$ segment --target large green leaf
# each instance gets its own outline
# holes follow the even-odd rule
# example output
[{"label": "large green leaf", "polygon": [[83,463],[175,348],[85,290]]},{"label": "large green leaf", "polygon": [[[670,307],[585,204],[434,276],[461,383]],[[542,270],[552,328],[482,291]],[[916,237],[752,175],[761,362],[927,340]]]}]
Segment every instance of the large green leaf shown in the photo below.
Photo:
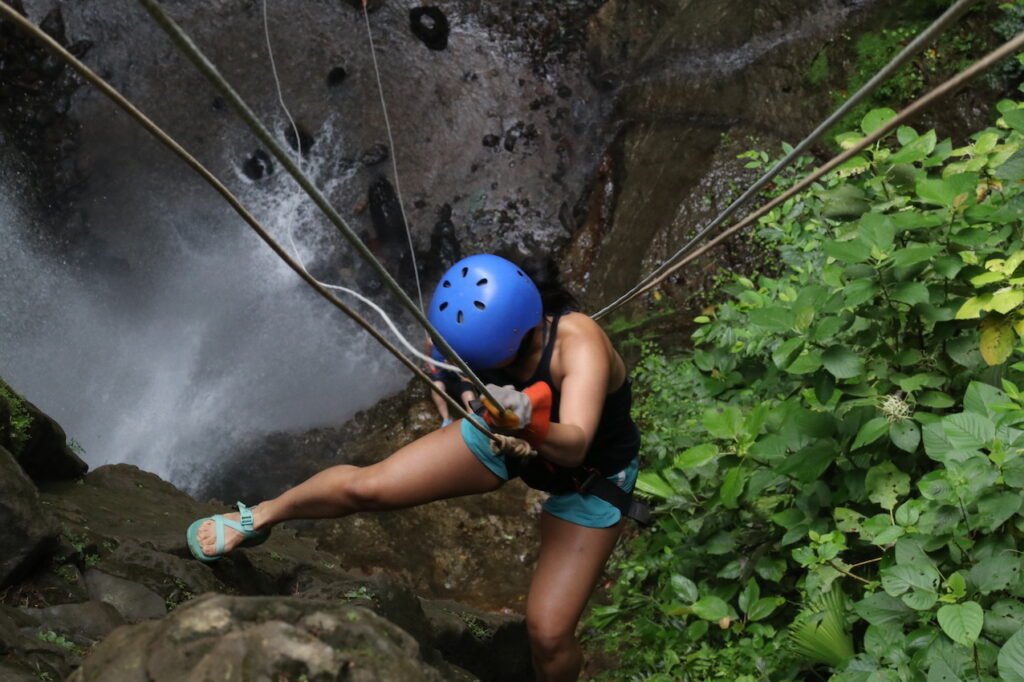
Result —
[{"label": "large green leaf", "polygon": [[910,619],[913,613],[903,602],[883,592],[876,592],[868,595],[853,607],[855,612],[868,623],[876,625],[882,625],[890,623],[901,623]]},{"label": "large green leaf", "polygon": [[702,466],[715,459],[718,455],[719,451],[716,445],[710,443],[706,443],[688,449],[679,455],[674,462],[676,466],[683,469],[694,468]]},{"label": "large green leaf", "polygon": [[980,346],[981,355],[987,364],[991,366],[1001,365],[1009,358],[1013,351],[1016,339],[1016,335],[1010,320],[1006,319],[1001,316],[991,315],[982,321],[981,325]]},{"label": "large green leaf", "polygon": [[969,412],[945,416],[941,422],[943,431],[952,447],[962,451],[974,451],[988,446],[991,442],[995,435],[995,427],[991,420],[984,416]]},{"label": "large green leaf", "polygon": [[942,251],[944,247],[938,244],[916,244],[898,250],[892,255],[892,263],[898,267],[905,267],[929,261]]},{"label": "large green leaf", "polygon": [[729,615],[729,608],[726,602],[717,596],[712,595],[708,595],[701,598],[691,607],[694,614],[705,620],[717,622]]},{"label": "large green leaf", "polygon": [[968,574],[968,578],[973,586],[980,592],[985,595],[1004,590],[1017,581],[1020,575],[1021,559],[1015,554],[1007,552],[994,555],[980,561],[971,568]]},{"label": "large green leaf", "polygon": [[888,432],[889,428],[889,423],[887,419],[883,417],[879,417],[870,420],[863,425],[858,432],[851,447],[852,451],[870,444],[876,441]]},{"label": "large green leaf", "polygon": [[802,351],[805,343],[804,339],[797,337],[788,340],[779,345],[772,355],[773,364],[780,369],[784,370],[790,366]]},{"label": "large green leaf", "polygon": [[699,591],[697,585],[689,578],[680,574],[676,574],[671,577],[671,584],[674,591],[678,598],[686,603],[692,603],[697,601],[699,597]]},{"label": "large green leaf", "polygon": [[1018,132],[1024,132],[1024,109],[1011,109],[1003,112],[1003,119],[1009,126]]},{"label": "large green leaf", "polygon": [[635,487],[640,491],[651,496],[666,499],[674,497],[676,493],[674,489],[659,475],[655,472],[645,471],[640,473]]},{"label": "large green leaf", "polygon": [[826,369],[834,376],[839,379],[850,379],[861,375],[864,370],[864,364],[862,359],[850,349],[844,346],[833,345],[822,354],[822,361]]},{"label": "large green leaf", "polygon": [[921,433],[919,425],[911,419],[906,419],[890,425],[889,433],[890,438],[895,445],[906,452],[912,453],[916,451],[921,441]]},{"label": "large green leaf", "polygon": [[903,282],[892,289],[891,296],[892,299],[912,306],[921,303],[928,303],[930,299],[930,295],[927,287],[923,284],[919,282]]},{"label": "large green leaf", "polygon": [[893,109],[886,107],[872,109],[864,116],[861,122],[861,129],[866,135],[870,135],[896,117],[897,113]]},{"label": "large green leaf", "polygon": [[741,466],[730,468],[724,477],[722,485],[720,489],[720,498],[724,506],[731,508],[735,508],[746,481],[747,475]]},{"label": "large green leaf", "polygon": [[774,596],[776,597],[767,597],[759,599],[755,602],[751,606],[747,614],[750,621],[757,621],[768,617],[780,606],[784,604],[786,600],[782,597]]},{"label": "large green leaf", "polygon": [[843,184],[829,191],[822,194],[822,215],[833,220],[853,220],[861,216],[871,208],[871,204],[867,201],[865,192],[857,186],[848,184]]},{"label": "large green leaf", "polygon": [[870,500],[877,503],[887,510],[892,510],[896,505],[900,497],[905,497],[910,491],[910,477],[898,469],[890,462],[886,462],[880,465],[871,468],[868,472],[865,479],[865,488],[869,495]]},{"label": "large green leaf", "polygon": [[938,179],[924,179],[918,182],[916,189],[918,197],[924,202],[949,208],[961,201],[965,201],[973,197],[978,181],[978,175],[974,173],[961,173]]},{"label": "large green leaf", "polygon": [[725,440],[735,440],[742,434],[743,422],[743,415],[738,407],[731,405],[722,410],[709,410],[704,414],[703,425],[713,437]]},{"label": "large green leaf", "polygon": [[994,532],[1011,518],[1019,511],[1024,500],[1017,492],[1007,491],[998,492],[994,491],[988,493],[978,501],[978,511],[976,523],[989,532]]},{"label": "large green leaf", "polygon": [[976,642],[981,632],[984,619],[984,611],[978,603],[971,601],[958,604],[949,604],[940,608],[937,615],[939,623],[943,631],[954,641],[961,645],[970,647]]},{"label": "large green leaf", "polygon": [[1003,164],[998,167],[995,174],[997,178],[1009,182],[1018,182],[1024,179],[1024,148],[1016,152],[1006,160]]},{"label": "large green leaf", "polygon": [[1000,679],[1004,682],[1024,682],[1024,629],[1021,629],[1008,640],[999,651],[997,660]]},{"label": "large green leaf", "polygon": [[891,156],[887,161],[892,164],[911,163],[923,160],[929,156],[935,148],[937,141],[936,131],[932,130],[925,134],[920,136],[904,145],[904,147]]},{"label": "large green leaf", "polygon": [[823,249],[827,255],[841,262],[849,264],[866,262],[870,256],[870,247],[860,240],[838,241],[833,240],[824,242]]}]

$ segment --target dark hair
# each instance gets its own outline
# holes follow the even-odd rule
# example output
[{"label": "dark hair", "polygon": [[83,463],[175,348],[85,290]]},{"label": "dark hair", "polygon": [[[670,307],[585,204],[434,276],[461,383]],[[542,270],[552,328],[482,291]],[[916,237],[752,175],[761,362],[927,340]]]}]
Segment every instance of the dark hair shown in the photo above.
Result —
[{"label": "dark hair", "polygon": [[554,259],[550,257],[542,257],[526,260],[519,258],[507,258],[513,262],[517,263],[522,270],[536,285],[541,295],[544,314],[555,314],[578,310],[580,306],[574,295],[568,291],[561,280],[559,268]]}]

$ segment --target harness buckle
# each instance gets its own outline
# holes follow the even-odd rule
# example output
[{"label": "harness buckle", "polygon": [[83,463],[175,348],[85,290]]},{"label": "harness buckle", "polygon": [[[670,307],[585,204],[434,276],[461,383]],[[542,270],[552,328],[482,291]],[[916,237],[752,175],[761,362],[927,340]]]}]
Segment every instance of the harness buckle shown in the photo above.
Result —
[{"label": "harness buckle", "polygon": [[595,482],[601,477],[600,471],[595,468],[588,468],[586,471],[586,475],[582,481],[576,480],[576,492],[583,494],[588,494],[590,489],[594,486]]}]

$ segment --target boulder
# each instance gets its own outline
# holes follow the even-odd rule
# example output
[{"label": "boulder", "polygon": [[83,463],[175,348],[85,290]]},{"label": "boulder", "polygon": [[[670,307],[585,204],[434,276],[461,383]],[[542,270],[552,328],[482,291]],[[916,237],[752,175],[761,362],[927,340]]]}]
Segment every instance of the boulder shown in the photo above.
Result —
[{"label": "boulder", "polygon": [[97,646],[69,680],[73,682],[173,682],[240,679],[253,680],[303,679],[313,682],[342,679],[360,682],[407,680],[472,680],[472,676],[446,665],[439,669],[423,661],[418,644],[409,634],[365,608],[336,602],[286,598],[241,597],[206,595],[176,609],[167,619],[121,628]]},{"label": "boulder", "polygon": [[145,620],[160,618],[166,614],[165,600],[153,591],[141,584],[117,577],[96,569],[88,570],[84,577],[89,593],[92,598],[112,607],[127,621],[133,623]]},{"label": "boulder", "polygon": [[125,623],[124,619],[112,605],[99,601],[88,601],[78,604],[65,604],[39,609],[29,608],[23,609],[24,613],[38,622],[41,630],[60,633],[76,643],[88,646],[104,638],[116,628]]},{"label": "boulder", "polygon": [[58,532],[49,515],[41,504],[36,488],[11,454],[4,448],[0,446],[0,586],[7,585],[23,576],[55,547]]},{"label": "boulder", "polygon": [[78,662],[80,651],[76,646],[59,638],[52,632],[38,632],[39,622],[16,609],[0,605],[0,680],[7,682],[33,682],[63,679]]},{"label": "boulder", "polygon": [[60,425],[18,394],[8,385],[0,379],[0,446],[10,451],[27,474],[35,481],[75,479],[85,474],[89,466],[68,446],[66,435]]}]

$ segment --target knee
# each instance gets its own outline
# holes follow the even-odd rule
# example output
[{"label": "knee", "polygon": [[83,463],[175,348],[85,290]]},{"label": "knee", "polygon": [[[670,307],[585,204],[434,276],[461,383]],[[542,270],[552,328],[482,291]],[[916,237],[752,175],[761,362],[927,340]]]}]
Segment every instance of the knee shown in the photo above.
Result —
[{"label": "knee", "polygon": [[567,628],[551,619],[541,616],[533,617],[527,616],[527,631],[534,658],[543,661],[557,658],[575,645],[575,634],[573,628]]},{"label": "knee", "polygon": [[366,469],[353,467],[353,471],[345,479],[342,485],[342,494],[348,505],[355,511],[369,511],[381,509],[385,506],[385,495],[377,477]]}]

